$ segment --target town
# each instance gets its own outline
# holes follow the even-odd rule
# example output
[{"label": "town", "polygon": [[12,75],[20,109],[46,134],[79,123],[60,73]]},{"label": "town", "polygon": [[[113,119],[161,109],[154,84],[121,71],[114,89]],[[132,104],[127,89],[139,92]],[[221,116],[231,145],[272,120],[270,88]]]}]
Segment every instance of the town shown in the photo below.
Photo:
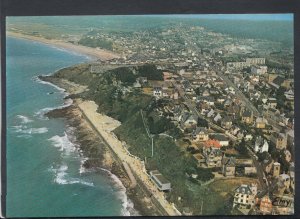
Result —
[{"label": "town", "polygon": [[[114,42],[111,49],[123,53],[122,58],[106,61],[99,61],[91,65],[91,72],[96,73],[106,65],[127,66],[132,65],[155,64],[157,68],[163,72],[163,77],[159,80],[152,80],[146,77],[138,77],[132,86],[125,86],[116,81],[123,93],[139,90],[143,93],[155,97],[159,103],[156,109],[159,116],[167,118],[180,129],[186,150],[193,156],[199,167],[212,170],[214,175],[213,179],[224,178],[252,177],[258,179],[259,184],[240,184],[233,192],[232,211],[237,211],[244,214],[293,214],[293,204],[283,205],[278,203],[293,203],[295,186],[294,177],[294,86],[292,60],[280,65],[281,58],[269,55],[273,52],[269,50],[268,46],[274,48],[275,43],[252,40],[236,40],[225,35],[210,32],[201,27],[193,27],[189,29],[180,26],[177,28],[169,29],[160,33],[147,32],[137,33],[132,37],[125,36],[100,34],[93,30],[86,37],[92,40],[101,39],[110,40]],[[199,41],[210,48],[204,48],[194,42]],[[197,179],[197,174],[191,174],[191,177]],[[168,183],[167,190],[171,189]],[[229,57],[242,57],[233,59]]]}]

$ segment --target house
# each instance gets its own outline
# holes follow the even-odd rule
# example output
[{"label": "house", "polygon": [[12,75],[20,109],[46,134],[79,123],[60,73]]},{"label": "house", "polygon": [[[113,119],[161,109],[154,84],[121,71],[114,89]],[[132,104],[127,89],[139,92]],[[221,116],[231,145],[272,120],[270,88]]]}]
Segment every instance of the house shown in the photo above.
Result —
[{"label": "house", "polygon": [[269,98],[267,102],[268,107],[273,108],[275,109],[277,106],[277,102],[276,98]]},{"label": "house", "polygon": [[207,140],[204,144],[204,147],[207,148],[213,147],[216,148],[220,148],[221,146],[220,142],[216,140],[211,139]]},{"label": "house", "polygon": [[142,86],[138,79],[137,79],[135,83],[133,85],[134,88],[141,88]]},{"label": "house", "polygon": [[285,160],[288,162],[292,161],[291,160],[291,152],[290,151],[286,149],[284,152],[285,156]]},{"label": "house", "polygon": [[284,186],[285,189],[289,189],[291,183],[290,178],[291,177],[287,174],[282,174],[280,175],[279,176],[279,181],[281,181]]},{"label": "house", "polygon": [[211,96],[208,96],[204,98],[203,101],[205,103],[209,105],[210,106],[214,106],[215,102],[215,98]]},{"label": "house", "polygon": [[230,129],[232,126],[232,120],[234,119],[230,118],[232,117],[226,116],[221,120],[221,126],[226,129]]},{"label": "house", "polygon": [[198,127],[193,131],[192,135],[194,140],[197,141],[207,141],[209,138],[208,132],[206,128],[204,127]]},{"label": "house", "polygon": [[218,113],[214,118],[213,120],[216,122],[217,122],[222,118],[220,114]]},{"label": "house", "polygon": [[254,123],[253,122],[253,113],[251,111],[245,110],[242,114],[242,122],[248,124]]},{"label": "house", "polygon": [[255,124],[256,128],[261,129],[265,129],[267,122],[267,120],[266,119],[262,117],[258,117],[255,121]]},{"label": "house", "polygon": [[253,138],[252,134],[246,134],[245,137],[245,141],[249,141],[253,139]]},{"label": "house", "polygon": [[270,85],[277,89],[281,86],[282,86],[283,82],[284,84],[285,79],[281,76],[277,76],[270,84],[269,82]]},{"label": "house", "polygon": [[159,98],[163,96],[163,92],[162,87],[153,87],[153,96]]},{"label": "house", "polygon": [[[233,209],[236,205],[239,208],[248,208],[248,209],[254,206],[255,200],[255,198],[254,200],[256,194],[255,192],[255,188],[252,188],[252,186],[254,187],[255,185],[251,185],[251,186],[244,184],[243,184],[236,189],[235,190],[233,205]],[[257,187],[256,188],[257,190]]]},{"label": "house", "polygon": [[285,97],[289,100],[294,100],[294,91],[291,89],[289,90],[284,93]]},{"label": "house", "polygon": [[263,161],[263,167],[265,172],[269,174],[270,173],[272,172],[273,164],[274,163],[273,159],[269,158],[271,159],[267,159]]},{"label": "house", "polygon": [[250,166],[245,166],[244,169],[244,174],[247,175],[256,174],[257,172],[256,167],[252,166],[248,167]]},{"label": "house", "polygon": [[210,94],[208,90],[204,90],[202,94],[203,97],[207,97],[211,95]]},{"label": "house", "polygon": [[183,129],[194,128],[196,127],[198,118],[194,115],[190,113],[186,112],[182,115],[180,122],[181,126]]},{"label": "house", "polygon": [[266,195],[262,197],[260,201],[260,204],[259,209],[261,213],[265,215],[266,214],[270,214],[272,213],[272,209],[273,205],[272,206],[272,201],[268,195]]},{"label": "house", "polygon": [[221,147],[223,146],[227,146],[229,145],[229,141],[227,137],[225,135],[221,134],[216,134],[212,136],[211,139],[216,141],[217,143],[218,141]]},{"label": "house", "polygon": [[204,147],[203,150],[203,154],[205,158],[205,162],[208,168],[209,167],[221,167],[222,165],[222,150],[221,152],[220,148],[214,147]]},{"label": "house", "polygon": [[224,156],[222,160],[222,174],[226,177],[234,177],[235,175],[235,158],[232,157],[228,158]]},{"label": "house", "polygon": [[212,108],[207,114],[208,119],[209,118],[213,116],[214,116],[215,112]]},{"label": "house", "polygon": [[193,156],[196,162],[200,165],[204,163],[206,163],[205,157],[200,153],[196,153],[198,154],[193,154]]},{"label": "house", "polygon": [[256,138],[255,145],[254,149],[256,153],[260,152],[258,153],[268,152],[269,148],[269,145],[267,141],[260,136],[259,136]]},{"label": "house", "polygon": [[151,179],[160,191],[166,191],[171,189],[171,183],[157,170],[152,170],[154,171],[150,171],[150,175]]},{"label": "house", "polygon": [[276,161],[273,165],[273,172],[272,170],[273,174],[273,177],[278,177],[280,173],[280,168],[281,164],[277,162]]},{"label": "house", "polygon": [[287,138],[286,134],[282,133],[273,132],[270,138],[270,139],[275,145],[277,149],[281,150],[286,148],[287,146]]}]

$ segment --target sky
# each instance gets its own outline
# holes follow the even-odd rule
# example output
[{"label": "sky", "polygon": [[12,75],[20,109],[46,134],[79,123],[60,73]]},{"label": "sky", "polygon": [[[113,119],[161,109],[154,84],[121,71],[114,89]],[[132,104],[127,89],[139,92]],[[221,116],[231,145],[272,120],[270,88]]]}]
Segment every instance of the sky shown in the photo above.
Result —
[{"label": "sky", "polygon": [[[168,15],[170,16],[174,16],[184,18],[192,18],[190,17],[196,18],[215,19],[223,19],[236,20],[234,19],[241,20],[272,20],[279,21],[277,20],[289,21],[293,21],[293,14],[291,13],[287,13],[289,14],[203,14],[199,15],[195,14],[189,15],[188,14],[184,15]],[[165,16],[163,15],[152,15],[155,16]]]}]

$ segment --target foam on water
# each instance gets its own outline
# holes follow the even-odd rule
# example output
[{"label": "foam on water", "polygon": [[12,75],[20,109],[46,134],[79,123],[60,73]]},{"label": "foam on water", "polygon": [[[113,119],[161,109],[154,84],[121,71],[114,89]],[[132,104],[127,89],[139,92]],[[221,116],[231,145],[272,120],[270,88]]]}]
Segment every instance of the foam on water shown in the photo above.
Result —
[{"label": "foam on water", "polygon": [[139,214],[139,212],[138,211],[134,209],[134,205],[132,201],[129,199],[128,198],[126,193],[126,189],[120,179],[115,175],[108,170],[104,169],[105,168],[100,168],[102,171],[109,175],[115,185],[119,191],[118,192],[118,197],[122,202],[122,207],[121,212],[122,216],[138,216]]},{"label": "foam on water", "polygon": [[19,119],[21,119],[21,123],[24,124],[33,122],[33,120],[32,120],[27,117],[23,115],[17,115],[16,117]]},{"label": "foam on water", "polygon": [[64,104],[60,106],[56,107],[48,107],[41,109],[34,113],[34,115],[38,117],[39,119],[48,120],[47,116],[46,118],[45,115],[46,113],[51,111],[55,109],[62,109],[72,105],[73,104],[73,100],[69,98],[70,99],[66,99]]},{"label": "foam on water", "polygon": [[39,83],[49,85],[53,87],[62,92],[65,92],[65,89],[62,88],[57,86],[54,84],[50,82],[44,81],[38,78],[38,76],[34,76],[33,79],[35,81]]},{"label": "foam on water", "polygon": [[70,141],[66,132],[65,131],[63,136],[60,136],[56,135],[48,139],[48,140],[52,142],[52,143],[55,147],[59,148],[60,151],[64,152],[65,155],[70,155],[71,153],[76,151],[76,146]]},{"label": "foam on water", "polygon": [[52,166],[49,170],[55,174],[54,180],[52,180],[56,183],[61,185],[80,184],[93,187],[95,185],[91,182],[88,182],[81,179],[69,177],[67,172],[68,168],[69,167],[65,164],[63,164],[58,168],[56,169]]}]

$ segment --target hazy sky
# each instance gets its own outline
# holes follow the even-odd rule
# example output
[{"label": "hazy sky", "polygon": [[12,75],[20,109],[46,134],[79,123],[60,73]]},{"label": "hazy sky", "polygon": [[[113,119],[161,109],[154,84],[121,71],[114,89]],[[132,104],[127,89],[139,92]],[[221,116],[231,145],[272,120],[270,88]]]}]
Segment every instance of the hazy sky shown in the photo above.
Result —
[{"label": "hazy sky", "polygon": [[[197,14],[191,15],[170,15],[168,16],[173,16],[185,18],[192,18],[190,17],[196,18],[215,19],[225,19],[236,20],[234,19],[241,20],[280,20],[293,21],[293,14],[291,13],[287,14],[209,14],[203,15],[205,14],[199,15],[195,15]],[[152,15],[155,16],[165,16],[163,15]]]}]

